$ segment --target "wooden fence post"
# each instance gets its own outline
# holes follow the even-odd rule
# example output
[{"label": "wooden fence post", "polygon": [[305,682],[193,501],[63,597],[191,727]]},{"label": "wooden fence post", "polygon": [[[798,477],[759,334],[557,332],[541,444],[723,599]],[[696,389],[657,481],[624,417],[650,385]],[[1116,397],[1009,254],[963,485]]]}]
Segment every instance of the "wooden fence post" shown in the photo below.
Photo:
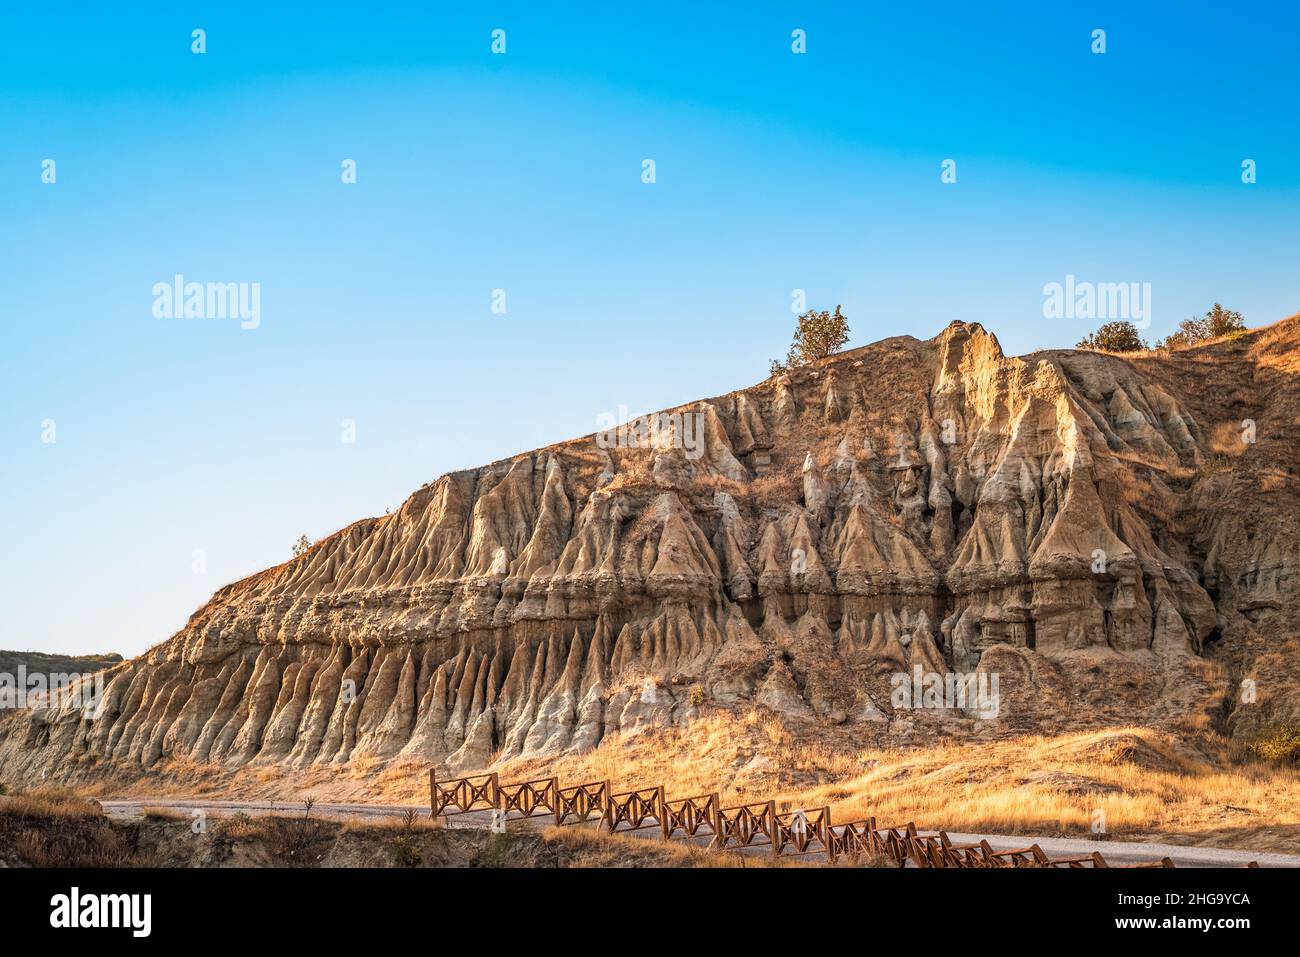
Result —
[{"label": "wooden fence post", "polygon": [[830,808],[828,805],[823,812],[823,821],[825,837],[826,856],[829,864],[833,865],[835,862],[835,849],[834,845],[835,837],[832,821]]}]

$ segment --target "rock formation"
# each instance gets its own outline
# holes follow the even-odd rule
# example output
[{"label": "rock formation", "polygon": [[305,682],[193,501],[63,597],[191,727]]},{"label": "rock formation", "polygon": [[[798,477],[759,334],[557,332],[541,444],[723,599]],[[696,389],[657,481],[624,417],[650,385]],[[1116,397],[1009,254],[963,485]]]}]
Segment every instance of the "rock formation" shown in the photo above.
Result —
[{"label": "rock formation", "polygon": [[[791,723],[861,726],[863,734],[1010,732],[1109,721],[1164,721],[1204,711],[1228,730],[1258,725],[1236,701],[1235,684],[1257,673],[1274,711],[1298,712],[1289,670],[1267,628],[1291,621],[1297,578],[1295,503],[1296,319],[1227,345],[1136,359],[1068,351],[1009,358],[981,326],[955,322],[929,342],[895,337],[667,415],[441,478],[415,492],[395,514],[355,522],[291,561],[220,589],[173,638],[110,671],[98,716],[57,708],[16,712],[0,722],[0,776],[16,777],[90,767],[149,768],[166,761],[294,767],[405,758],[466,772],[512,757],[589,750],[607,734],[684,720],[701,707],[769,707]],[[896,675],[920,673],[998,675],[1000,707],[995,717],[967,709],[904,710],[891,701]],[[1231,394],[1206,394],[1206,367],[1226,385]],[[1244,419],[1255,423],[1251,441],[1231,445],[1235,433]]]}]

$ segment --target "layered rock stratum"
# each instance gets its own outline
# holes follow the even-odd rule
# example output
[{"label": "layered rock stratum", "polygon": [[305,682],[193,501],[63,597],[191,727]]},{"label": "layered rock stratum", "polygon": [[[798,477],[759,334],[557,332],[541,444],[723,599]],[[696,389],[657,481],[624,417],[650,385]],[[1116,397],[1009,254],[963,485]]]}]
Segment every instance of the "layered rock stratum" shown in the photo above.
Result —
[{"label": "layered rock stratum", "polygon": [[[394,514],[354,522],[293,560],[222,588],[168,641],[110,671],[97,716],[66,708],[28,709],[0,720],[0,775],[65,777],[155,768],[168,762],[293,768],[406,758],[460,773],[518,757],[580,753],[611,735],[683,722],[704,708],[763,708],[798,726],[909,742],[931,735],[996,735],[1119,723],[1178,724],[1242,736],[1300,711],[1296,686],[1297,532],[1295,428],[1300,407],[1300,320],[1291,319],[1227,343],[1135,358],[1060,350],[1009,358],[980,325],[954,322],[932,341],[895,337],[821,361],[738,392],[676,408],[650,449],[632,422],[616,436],[588,436],[443,477],[415,492]],[[892,701],[893,677],[916,670],[998,675],[1000,706],[994,718],[968,709],[901,709]]]}]

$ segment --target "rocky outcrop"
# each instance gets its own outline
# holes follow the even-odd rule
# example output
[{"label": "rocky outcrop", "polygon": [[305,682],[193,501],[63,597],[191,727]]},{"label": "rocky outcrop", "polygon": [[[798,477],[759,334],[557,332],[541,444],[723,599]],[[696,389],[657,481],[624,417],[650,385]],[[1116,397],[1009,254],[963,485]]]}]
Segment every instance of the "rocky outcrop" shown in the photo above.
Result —
[{"label": "rocky outcrop", "polygon": [[[416,492],[393,515],[356,522],[289,562],[223,588],[171,639],[111,671],[97,715],[53,707],[12,714],[0,726],[0,775],[58,772],[76,763],[144,768],[168,761],[301,767],[363,759],[410,759],[467,772],[503,759],[589,750],[607,734],[686,720],[702,705],[769,707],[790,721],[896,729],[930,721],[952,732],[1181,715],[1219,694],[1198,663],[1232,627],[1252,627],[1296,605],[1297,551],[1292,505],[1276,528],[1223,506],[1223,473],[1205,470],[1215,456],[1213,411],[1170,371],[1175,360],[1062,352],[1009,359],[981,326],[957,322],[932,340],[889,339],[727,396],[671,410],[644,435],[629,426],[617,442],[591,436],[440,479]],[[903,711],[894,696],[901,674],[998,674],[1002,705],[994,716],[965,708]],[[1244,370],[1294,347],[1286,339],[1238,361]]]}]

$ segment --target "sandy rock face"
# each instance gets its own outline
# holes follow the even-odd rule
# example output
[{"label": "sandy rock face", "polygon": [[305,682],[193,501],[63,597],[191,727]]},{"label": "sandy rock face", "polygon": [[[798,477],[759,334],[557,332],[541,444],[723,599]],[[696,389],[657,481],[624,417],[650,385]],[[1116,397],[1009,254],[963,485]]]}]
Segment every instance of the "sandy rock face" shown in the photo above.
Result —
[{"label": "sandy rock face", "polygon": [[[724,397],[670,410],[671,426],[610,441],[590,436],[440,479],[414,493],[394,515],[359,521],[289,562],[223,588],[171,639],[111,671],[98,717],[64,709],[14,714],[0,724],[0,774],[56,773],[81,757],[140,768],[173,758],[227,765],[307,765],[402,757],[469,772],[505,758],[586,750],[610,733],[681,721],[701,704],[763,706],[790,721],[859,726],[873,734],[897,717],[910,728],[926,711],[898,715],[900,675],[998,675],[1001,710],[994,716],[954,705],[933,716],[937,728],[991,723],[1020,730],[1098,715],[1142,721],[1186,712],[1216,693],[1195,663],[1226,635],[1241,635],[1296,606],[1297,569],[1294,504],[1271,527],[1226,504],[1223,472],[1209,473],[1215,410],[1166,362],[1064,352],[1009,359],[981,326],[957,322],[932,340],[890,339]],[[1288,338],[1240,358],[1241,367],[1261,366],[1295,347]]]}]

